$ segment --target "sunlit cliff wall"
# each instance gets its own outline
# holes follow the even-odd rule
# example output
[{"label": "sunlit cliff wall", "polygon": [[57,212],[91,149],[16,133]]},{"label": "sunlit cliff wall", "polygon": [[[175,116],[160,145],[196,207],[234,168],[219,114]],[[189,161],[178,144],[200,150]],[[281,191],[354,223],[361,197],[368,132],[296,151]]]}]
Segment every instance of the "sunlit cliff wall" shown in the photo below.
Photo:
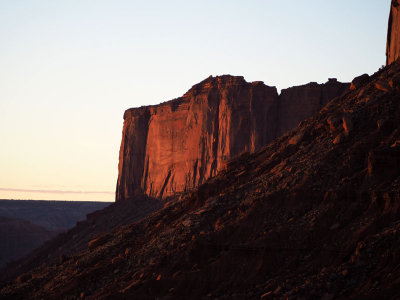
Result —
[{"label": "sunlit cliff wall", "polygon": [[285,89],[280,97],[275,87],[270,87],[260,82],[249,83],[239,76],[223,75],[225,76],[210,77],[191,88],[183,97],[157,105],[130,109],[125,112],[122,139],[119,160],[119,172],[116,195],[117,201],[131,198],[142,193],[152,197],[161,198],[180,192],[190,190],[216,174],[224,165],[225,161],[245,151],[254,151],[296,126],[299,122],[317,112],[331,99],[343,93],[349,85],[332,80],[322,85],[312,83],[304,86]]},{"label": "sunlit cliff wall", "polygon": [[400,5],[398,0],[392,0],[390,11],[388,26],[387,43],[386,56],[387,54],[387,64],[390,64],[399,58],[400,54],[400,17],[399,15]]}]

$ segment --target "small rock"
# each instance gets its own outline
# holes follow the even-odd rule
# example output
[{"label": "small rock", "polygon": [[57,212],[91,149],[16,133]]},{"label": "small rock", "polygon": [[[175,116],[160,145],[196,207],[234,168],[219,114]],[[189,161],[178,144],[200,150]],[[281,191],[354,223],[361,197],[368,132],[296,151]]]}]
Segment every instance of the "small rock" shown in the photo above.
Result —
[{"label": "small rock", "polygon": [[95,249],[94,248],[98,247],[104,244],[109,240],[111,236],[110,234],[106,234],[106,235],[96,238],[92,240],[88,243],[88,247],[91,251]]},{"label": "small rock", "polygon": [[265,299],[270,298],[268,297],[272,295],[272,292],[270,291],[268,292],[267,292],[261,295],[260,298],[261,299]]},{"label": "small rock", "polygon": [[332,130],[333,130],[337,129],[340,124],[340,122],[341,120],[335,116],[330,116],[327,120],[328,123],[331,129]]},{"label": "small rock", "polygon": [[295,145],[299,144],[302,140],[304,136],[304,133],[300,133],[296,135],[289,140],[289,144],[291,145]]},{"label": "small rock", "polygon": [[274,291],[273,293],[276,295],[277,294],[282,290],[282,287],[280,286],[278,286]]},{"label": "small rock", "polygon": [[192,221],[189,219],[185,219],[187,220],[182,221],[182,225],[186,227],[190,227],[192,225]]},{"label": "small rock", "polygon": [[400,145],[400,140],[396,140],[390,147],[393,148],[399,147]]},{"label": "small rock", "polygon": [[16,281],[19,283],[23,283],[31,279],[32,277],[32,275],[30,274],[23,274],[19,276]]},{"label": "small rock", "polygon": [[343,123],[343,127],[345,131],[346,135],[350,135],[349,134],[353,129],[354,127],[352,118],[350,114],[345,114],[342,118]]},{"label": "small rock", "polygon": [[342,143],[344,140],[344,135],[343,133],[339,133],[341,134],[337,135],[333,142],[333,144],[336,144],[334,145]]},{"label": "small rock", "polygon": [[381,130],[384,126],[387,121],[388,120],[386,120],[381,119],[377,121],[377,125],[378,129],[379,129]]},{"label": "small rock", "polygon": [[201,209],[195,212],[196,215],[200,215],[205,213],[206,212],[208,211],[204,208],[202,209]]},{"label": "small rock", "polygon": [[386,92],[388,92],[392,89],[391,87],[387,82],[383,81],[379,81],[375,83],[375,87],[379,90]]},{"label": "small rock", "polygon": [[112,262],[113,265],[118,264],[122,262],[122,259],[119,257],[114,257],[111,262]]}]

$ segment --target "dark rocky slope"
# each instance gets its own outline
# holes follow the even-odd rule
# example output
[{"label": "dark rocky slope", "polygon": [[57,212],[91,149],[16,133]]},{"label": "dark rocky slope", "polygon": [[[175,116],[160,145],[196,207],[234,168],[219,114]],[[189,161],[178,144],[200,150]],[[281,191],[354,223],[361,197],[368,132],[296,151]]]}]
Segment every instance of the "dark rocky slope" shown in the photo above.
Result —
[{"label": "dark rocky slope", "polygon": [[324,84],[312,83],[283,90],[280,97],[275,87],[269,87],[260,82],[247,83],[241,76],[225,76],[210,77],[191,88],[183,97],[157,105],[130,109],[125,112],[122,139],[119,160],[119,172],[116,195],[117,201],[130,199],[139,194],[145,194],[151,197],[162,198],[181,192],[189,191],[201,184],[224,168],[226,161],[246,151],[254,152],[296,126],[301,121],[317,113],[328,101],[348,90],[349,84],[339,82],[333,79]]},{"label": "dark rocky slope", "polygon": [[169,201],[166,207],[140,222],[117,228],[111,233],[90,242],[88,248],[79,253],[64,256],[60,262],[41,266],[21,276],[15,281],[3,287],[1,294],[3,298],[64,299],[82,298],[93,299],[261,299],[400,299],[400,293],[400,128],[400,65],[396,63],[363,80],[356,80],[355,89],[330,102],[318,115],[301,123],[297,128],[254,154],[244,154],[230,162],[224,170],[196,190]]}]

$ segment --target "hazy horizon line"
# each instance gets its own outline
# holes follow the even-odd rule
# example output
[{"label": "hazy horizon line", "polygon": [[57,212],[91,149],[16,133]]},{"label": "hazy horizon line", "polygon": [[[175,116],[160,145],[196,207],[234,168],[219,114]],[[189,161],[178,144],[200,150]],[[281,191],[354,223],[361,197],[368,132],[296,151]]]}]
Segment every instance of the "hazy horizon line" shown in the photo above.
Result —
[{"label": "hazy horizon line", "polygon": [[40,189],[42,190],[30,189],[26,189],[8,188],[4,188],[0,187],[0,191],[19,192],[38,193],[58,194],[115,194],[115,192],[105,191],[96,191],[68,190],[46,190]]}]

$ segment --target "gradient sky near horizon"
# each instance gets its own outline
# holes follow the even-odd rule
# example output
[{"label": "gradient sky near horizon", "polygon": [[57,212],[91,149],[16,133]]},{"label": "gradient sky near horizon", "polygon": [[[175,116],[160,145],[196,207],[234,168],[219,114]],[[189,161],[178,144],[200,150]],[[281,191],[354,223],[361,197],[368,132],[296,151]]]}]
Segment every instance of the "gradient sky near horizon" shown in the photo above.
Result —
[{"label": "gradient sky near horizon", "polygon": [[78,0],[62,1],[48,0],[12,1],[0,0],[0,199],[83,200],[114,201],[114,195],[124,110],[133,107],[158,103],[181,96],[193,85],[211,75],[231,74],[244,76],[247,81],[263,81],[268,85],[281,89],[314,81],[322,83],[332,76],[346,82],[363,73],[373,73],[385,63],[386,38],[390,1],[374,0],[285,0],[240,0],[164,1]]}]

